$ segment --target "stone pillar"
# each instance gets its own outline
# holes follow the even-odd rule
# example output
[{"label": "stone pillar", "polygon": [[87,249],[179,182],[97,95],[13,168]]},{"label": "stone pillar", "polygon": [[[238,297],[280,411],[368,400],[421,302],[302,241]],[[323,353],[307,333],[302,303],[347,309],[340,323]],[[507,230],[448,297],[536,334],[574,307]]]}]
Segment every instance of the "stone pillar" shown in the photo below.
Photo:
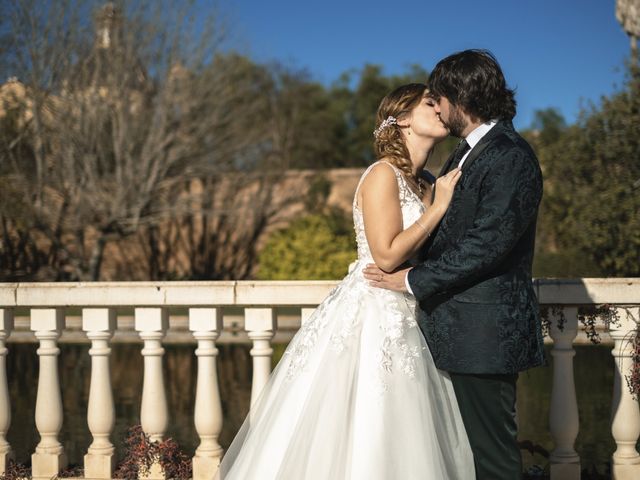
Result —
[{"label": "stone pillar", "polygon": [[[135,308],[135,327],[144,343],[142,354],[144,358],[144,375],[141,412],[141,423],[143,431],[149,436],[151,441],[162,441],[168,425],[168,411],[166,393],[164,385],[162,360],[164,353],[162,342],[168,328],[168,312],[166,308],[158,307],[151,308]],[[152,466],[147,476],[141,478],[154,479],[163,479],[167,477],[157,461]]]},{"label": "stone pillar", "polygon": [[636,449],[636,444],[640,435],[640,410],[637,399],[634,399],[630,391],[625,378],[630,375],[633,362],[632,358],[633,348],[632,340],[636,334],[637,322],[640,317],[640,309],[636,307],[627,310],[621,308],[617,310],[620,321],[620,326],[611,325],[610,334],[615,343],[612,352],[615,362],[615,369],[612,411],[612,422],[611,431],[617,447],[612,457],[612,478],[616,480],[636,480],[640,478],[640,456]]},{"label": "stone pillar", "polygon": [[104,308],[85,308],[82,312],[83,329],[91,341],[92,346],[89,352],[91,359],[91,378],[87,418],[89,429],[93,437],[93,441],[84,457],[84,477],[95,479],[111,479],[115,467],[114,446],[109,439],[115,424],[115,410],[110,378],[109,358],[111,352],[109,342],[116,328],[116,313],[114,309]]},{"label": "stone pillar", "polygon": [[564,307],[565,322],[562,331],[558,326],[558,316],[552,315],[550,333],[553,343],[553,347],[551,351],[553,358],[553,381],[550,410],[550,430],[555,446],[550,456],[551,480],[580,480],[580,458],[574,448],[575,441],[579,430],[579,419],[574,379],[573,360],[575,353],[573,342],[577,334],[577,307]]},{"label": "stone pillar", "polygon": [[270,342],[274,335],[276,327],[275,311],[271,308],[245,308],[245,329],[247,330],[249,338],[253,341],[253,347],[250,352],[253,358],[253,371],[251,401],[251,405],[254,405],[261,392],[268,380],[271,370],[271,359],[273,351],[271,347]]},{"label": "stone pillar", "polygon": [[13,315],[13,309],[6,309],[0,308],[0,475],[4,474],[6,470],[8,461],[13,457],[11,448],[6,438],[11,422],[11,411],[6,369],[6,357],[8,350],[5,343],[7,338],[13,329],[14,320]]},{"label": "stone pillar", "polygon": [[223,417],[216,368],[216,358],[219,353],[214,343],[222,331],[222,311],[218,308],[189,308],[189,327],[197,341],[198,346],[195,352],[198,364],[197,383],[194,416],[195,427],[200,439],[200,443],[193,458],[193,480],[214,480],[224,451],[218,442],[222,427]]},{"label": "stone pillar", "polygon": [[57,346],[57,341],[64,326],[64,311],[60,308],[31,309],[31,329],[40,343],[40,347],[37,351],[39,358],[39,371],[35,418],[36,426],[41,438],[32,457],[32,475],[34,479],[49,479],[55,476],[66,466],[67,462],[63,447],[57,438],[63,423],[63,413],[61,393],[58,371],[58,356],[60,352]]}]

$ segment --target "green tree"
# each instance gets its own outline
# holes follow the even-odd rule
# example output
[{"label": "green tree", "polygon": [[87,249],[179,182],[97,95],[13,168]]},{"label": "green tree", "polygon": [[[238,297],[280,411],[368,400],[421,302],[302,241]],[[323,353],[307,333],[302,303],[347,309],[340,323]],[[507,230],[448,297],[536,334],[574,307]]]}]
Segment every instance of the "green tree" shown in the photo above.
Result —
[{"label": "green tree", "polygon": [[272,235],[258,257],[259,265],[257,278],[263,280],[329,280],[341,278],[347,274],[349,264],[356,259],[356,244],[351,223],[341,214],[333,213],[328,215],[314,214],[296,220],[288,227]]},{"label": "green tree", "polygon": [[[542,207],[541,226],[548,234],[545,244],[575,261],[565,263],[581,270],[590,265],[589,271],[595,274],[619,276],[640,276],[640,169],[640,71],[637,66],[630,65],[626,82],[621,91],[602,99],[600,106],[591,106],[589,110],[583,111],[577,124],[565,128],[555,115],[542,115],[544,128],[534,143],[540,159],[545,179],[545,192]],[[572,273],[565,270],[556,274],[566,276]]]},{"label": "green tree", "polygon": [[288,69],[280,65],[271,66],[271,82],[270,91],[265,92],[269,97],[272,113],[270,128],[274,153],[281,157],[285,168],[308,168],[317,169],[341,166],[346,155],[345,145],[347,128],[345,118],[350,92],[343,90],[331,90],[319,83],[312,80],[307,72]]},{"label": "green tree", "polygon": [[326,87],[312,80],[307,72],[288,69],[280,65],[274,66],[272,88],[270,92],[274,113],[271,123],[275,151],[280,152],[289,168],[327,168],[364,166],[373,162],[373,135],[376,111],[382,98],[393,89],[405,83],[426,81],[428,73],[418,65],[411,66],[405,74],[391,76],[384,75],[381,66],[368,64],[356,72],[346,72],[332,86]]},{"label": "green tree", "polygon": [[425,83],[428,78],[428,72],[418,65],[412,65],[405,74],[389,76],[383,75],[383,68],[378,65],[366,64],[360,72],[358,83],[353,92],[352,102],[347,113],[349,132],[348,146],[349,144],[348,157],[351,165],[366,165],[372,163],[374,157],[372,145],[373,141],[372,133],[375,128],[375,122],[376,112],[382,98],[392,90],[404,84],[416,82]]},{"label": "green tree", "polygon": [[532,125],[533,133],[535,131],[536,143],[543,145],[550,145],[557,142],[566,129],[567,127],[566,121],[561,113],[555,108],[549,108],[542,110],[537,110],[534,115],[534,119]]}]

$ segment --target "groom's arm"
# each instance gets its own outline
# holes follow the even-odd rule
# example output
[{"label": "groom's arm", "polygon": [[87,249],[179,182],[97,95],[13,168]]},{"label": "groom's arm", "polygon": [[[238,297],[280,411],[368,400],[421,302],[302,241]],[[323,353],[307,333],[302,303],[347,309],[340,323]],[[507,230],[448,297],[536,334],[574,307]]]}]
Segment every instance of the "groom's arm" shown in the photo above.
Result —
[{"label": "groom's arm", "polygon": [[489,173],[485,177],[480,189],[479,204],[473,224],[455,246],[436,259],[423,262],[409,271],[407,277],[407,284],[418,300],[424,300],[436,294],[469,283],[495,268],[514,247],[522,235],[535,219],[538,206],[542,196],[542,181],[540,171],[536,161],[520,149],[514,149],[495,159]]}]

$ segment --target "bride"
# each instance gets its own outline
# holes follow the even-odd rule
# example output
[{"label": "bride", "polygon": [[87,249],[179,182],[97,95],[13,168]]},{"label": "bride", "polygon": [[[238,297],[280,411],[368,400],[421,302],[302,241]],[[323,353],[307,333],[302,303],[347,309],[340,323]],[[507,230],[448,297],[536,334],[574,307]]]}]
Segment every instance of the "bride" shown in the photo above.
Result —
[{"label": "bride", "polygon": [[382,270],[390,271],[413,259],[446,212],[461,172],[457,169],[437,180],[434,201],[420,175],[434,146],[448,135],[423,84],[410,84],[398,88],[383,98],[378,110],[374,144],[378,160],[364,172],[355,193],[353,211],[358,250],[357,264],[315,311],[294,337],[222,461],[218,475],[222,480],[300,480],[304,479],[331,480],[454,480],[475,478],[473,458],[449,377],[435,368],[424,338],[416,323],[414,298],[409,295],[375,288],[369,285],[361,270],[373,260]]}]

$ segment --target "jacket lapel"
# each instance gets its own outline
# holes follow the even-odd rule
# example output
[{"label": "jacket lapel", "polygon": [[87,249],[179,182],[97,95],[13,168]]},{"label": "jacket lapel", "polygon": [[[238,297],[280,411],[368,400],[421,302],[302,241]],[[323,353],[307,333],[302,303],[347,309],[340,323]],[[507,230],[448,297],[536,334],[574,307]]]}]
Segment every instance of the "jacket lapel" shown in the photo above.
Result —
[{"label": "jacket lapel", "polygon": [[510,122],[504,121],[499,121],[490,131],[485,134],[474,148],[470,152],[468,156],[465,160],[462,166],[463,171],[469,168],[469,167],[480,155],[491,142],[491,140],[501,133],[511,128]]},{"label": "jacket lapel", "polygon": [[[469,153],[462,166],[462,170],[465,171],[480,155],[491,142],[491,140],[501,133],[509,130],[513,130],[513,127],[510,121],[501,120],[488,132],[487,132]],[[455,157],[456,148],[454,150],[445,163],[438,176],[439,177],[443,176],[451,170],[452,164]],[[432,202],[435,197],[435,187],[432,191]]]},{"label": "jacket lapel", "polygon": [[[482,153],[486,149],[493,139],[507,131],[514,130],[510,121],[499,121],[490,131],[486,133],[470,152],[462,166],[464,172]],[[437,225],[435,230],[422,248],[423,255],[439,253],[440,245],[443,241],[442,228],[442,222]],[[452,154],[445,164],[445,168],[442,169],[440,176],[444,175],[451,167],[454,154]],[[433,189],[433,198],[435,195],[435,189]]]},{"label": "jacket lapel", "polygon": [[472,149],[467,157],[464,162],[461,168],[463,172],[470,167],[469,166],[482,152],[489,144],[489,141],[485,141],[486,134],[477,145]]}]

